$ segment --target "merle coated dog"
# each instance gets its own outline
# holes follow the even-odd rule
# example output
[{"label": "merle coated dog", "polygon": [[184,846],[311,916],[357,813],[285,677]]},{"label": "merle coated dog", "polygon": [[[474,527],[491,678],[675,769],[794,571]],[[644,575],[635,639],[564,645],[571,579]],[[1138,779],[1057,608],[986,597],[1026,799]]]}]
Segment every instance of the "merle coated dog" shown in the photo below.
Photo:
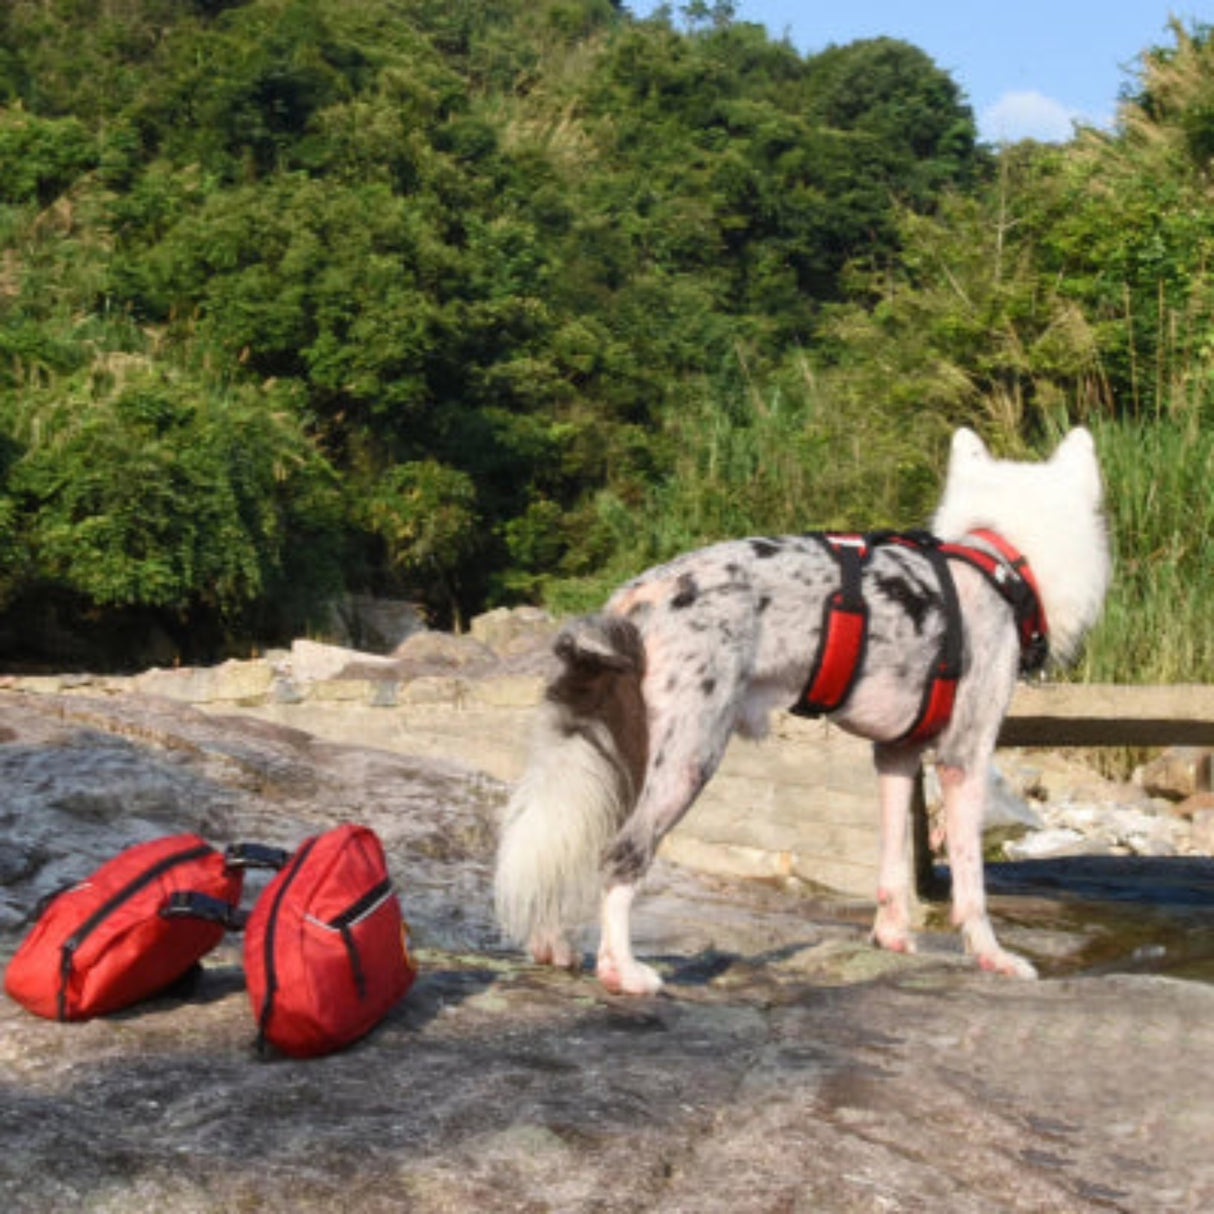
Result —
[{"label": "merle coated dog", "polygon": [[[554,645],[563,669],[550,685],[538,720],[529,764],[508,806],[497,857],[495,897],[499,922],[541,962],[571,967],[577,959],[568,934],[602,906],[597,976],[611,991],[644,995],[660,988],[660,976],[633,956],[629,916],[636,889],[663,836],[682,818],[716,769],[732,734],[761,738],[771,709],[792,706],[807,685],[826,625],[824,605],[839,586],[839,561],[818,535],[729,540],[681,556],[622,585],[599,613],[572,620]],[[913,781],[928,740],[908,734],[922,710],[924,691],[949,628],[959,628],[959,665],[950,715],[931,740],[943,790],[945,832],[953,880],[953,916],[968,950],[985,970],[1034,977],[1030,963],[999,946],[986,913],[980,834],[992,752],[1018,676],[1022,638],[1015,611],[1000,582],[1022,571],[1033,587],[1054,660],[1068,660],[1100,613],[1111,571],[1101,483],[1092,437],[1082,428],[1071,431],[1044,463],[995,460],[974,432],[960,429],[953,439],[944,493],[931,525],[934,537],[985,553],[996,574],[963,560],[938,560],[913,545],[881,544],[867,555],[859,575],[868,618],[867,646],[847,696],[830,716],[840,727],[873,740],[881,814],[881,860],[873,941],[883,948],[912,951],[906,838]]]}]

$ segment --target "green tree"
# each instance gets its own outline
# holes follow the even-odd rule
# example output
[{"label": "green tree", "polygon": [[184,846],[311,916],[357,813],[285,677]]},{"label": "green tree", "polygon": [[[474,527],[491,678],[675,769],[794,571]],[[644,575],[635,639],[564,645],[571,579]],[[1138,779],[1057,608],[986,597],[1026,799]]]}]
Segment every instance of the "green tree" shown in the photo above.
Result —
[{"label": "green tree", "polygon": [[[180,615],[206,614],[237,621],[264,597],[284,591],[287,576],[305,564],[320,571],[317,548],[326,545],[338,520],[338,505],[330,472],[295,425],[279,392],[220,392],[192,378],[152,367],[139,359],[110,357],[91,368],[86,376],[29,397],[9,418],[10,447],[20,451],[8,468],[8,490],[22,538],[25,591],[40,584],[59,587],[82,600],[112,608],[152,607]],[[310,585],[298,586],[283,615],[306,615],[309,590],[319,596],[334,591],[336,569],[331,567],[328,585],[314,572]]]},{"label": "green tree", "polygon": [[390,567],[429,584],[441,608],[452,616],[457,627],[461,626],[459,586],[460,570],[469,555],[478,550],[478,519],[475,487],[468,475],[430,460],[401,464],[379,477],[366,502],[369,528],[385,542]]}]

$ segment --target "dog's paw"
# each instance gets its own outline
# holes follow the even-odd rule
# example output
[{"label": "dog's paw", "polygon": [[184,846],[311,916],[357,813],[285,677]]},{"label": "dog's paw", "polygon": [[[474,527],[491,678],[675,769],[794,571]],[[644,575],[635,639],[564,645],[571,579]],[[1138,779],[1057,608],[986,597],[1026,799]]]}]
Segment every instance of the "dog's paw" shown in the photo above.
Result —
[{"label": "dog's paw", "polygon": [[1035,967],[1027,960],[1003,948],[998,942],[988,918],[984,914],[972,918],[962,924],[961,930],[966,951],[984,971],[1022,979],[1034,979],[1038,976]]},{"label": "dog's paw", "polygon": [[984,971],[1025,980],[1035,980],[1038,976],[1036,968],[1026,959],[1001,948],[976,954],[975,958],[980,968]]},{"label": "dog's paw", "polygon": [[529,951],[535,963],[562,969],[575,970],[581,968],[581,958],[567,939],[562,935],[551,933],[537,933],[529,943]]},{"label": "dog's paw", "polygon": [[605,989],[614,994],[641,996],[656,994],[663,987],[663,980],[654,969],[642,963],[634,961],[622,966],[617,964],[613,958],[600,956],[596,968],[596,976]]},{"label": "dog's paw", "polygon": [[917,952],[917,947],[914,935],[907,930],[884,927],[878,924],[873,929],[870,935],[870,942],[876,947],[886,951],[905,954],[913,954]]},{"label": "dog's paw", "polygon": [[881,888],[878,892],[878,908],[870,938],[872,944],[887,951],[908,954],[916,953],[915,939],[909,925],[909,911],[906,897]]}]

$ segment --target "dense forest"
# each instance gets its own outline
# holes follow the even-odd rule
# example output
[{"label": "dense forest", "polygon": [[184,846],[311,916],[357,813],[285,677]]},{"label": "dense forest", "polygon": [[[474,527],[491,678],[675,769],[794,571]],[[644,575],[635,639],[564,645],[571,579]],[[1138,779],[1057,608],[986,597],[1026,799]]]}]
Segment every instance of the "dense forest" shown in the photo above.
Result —
[{"label": "dense forest", "polygon": [[1043,450],[1071,422],[1093,426],[1107,475],[1118,562],[1116,588],[1084,671],[1102,679],[1214,679],[1214,488],[1214,41],[1208,28],[1171,25],[1128,75],[1114,131],[1079,130],[1067,145],[982,146],[969,105],[951,77],[911,44],[875,38],[804,55],[718,2],[669,6],[641,21],[615,0],[7,0],[0,10],[0,647],[6,662],[64,660],[47,638],[88,634],[116,661],[130,638],[155,627],[191,662],[315,628],[343,590],[415,598],[444,626],[492,604],[532,600],[562,611],[595,603],[614,581],[680,549],[726,535],[828,526],[919,525],[930,513],[951,427],[970,423],[1005,455]]}]

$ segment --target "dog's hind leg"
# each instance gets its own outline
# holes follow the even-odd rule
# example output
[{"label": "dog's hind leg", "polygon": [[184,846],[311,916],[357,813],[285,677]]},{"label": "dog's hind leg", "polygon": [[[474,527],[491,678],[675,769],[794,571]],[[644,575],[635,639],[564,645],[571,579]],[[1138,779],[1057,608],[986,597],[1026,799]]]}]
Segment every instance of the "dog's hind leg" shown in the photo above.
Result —
[{"label": "dog's hind leg", "polygon": [[649,771],[642,799],[608,850],[602,914],[602,933],[595,973],[604,986],[615,993],[653,994],[663,985],[657,972],[634,958],[631,941],[630,911],[638,883],[650,865],[661,839],[682,818],[717,766],[724,749],[724,739],[718,748],[694,764],[674,762],[669,754]]},{"label": "dog's hind leg", "polygon": [[620,883],[609,886],[604,896],[602,908],[601,940],[596,965],[596,975],[604,987],[616,994],[642,995],[656,993],[663,984],[661,978],[653,968],[636,960],[632,952],[630,916],[636,889],[635,883]]},{"label": "dog's hind leg", "polygon": [[648,869],[662,839],[687,812],[720,763],[741,708],[740,688],[745,688],[751,654],[737,644],[718,648],[711,661],[711,674],[698,672],[683,679],[668,677],[665,669],[653,671],[653,682],[666,690],[648,692],[651,746],[640,798],[606,852],[601,942],[596,967],[597,976],[609,990],[631,994],[653,993],[661,987],[661,979],[652,968],[636,961],[631,946],[630,911],[638,882]]},{"label": "dog's hind leg", "polygon": [[910,919],[910,860],[908,848],[908,829],[915,781],[920,763],[921,748],[878,745],[874,746],[874,759],[878,775],[881,817],[880,856],[876,916],[870,939],[879,947],[897,952],[912,953],[916,950]]},{"label": "dog's hind leg", "polygon": [[1037,977],[1031,963],[999,945],[987,914],[981,848],[981,830],[988,777],[985,763],[966,769],[941,764],[938,768],[943,795],[947,844],[952,878],[952,919],[959,927],[967,950],[984,970],[1029,979]]}]

